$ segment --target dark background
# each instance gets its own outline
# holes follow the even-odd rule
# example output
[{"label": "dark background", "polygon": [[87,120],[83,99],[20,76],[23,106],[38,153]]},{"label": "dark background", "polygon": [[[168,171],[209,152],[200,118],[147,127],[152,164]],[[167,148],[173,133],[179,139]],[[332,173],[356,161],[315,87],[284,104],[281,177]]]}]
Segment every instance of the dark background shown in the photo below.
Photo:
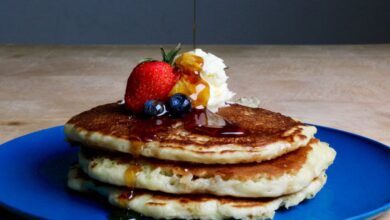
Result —
[{"label": "dark background", "polygon": [[[39,0],[0,0],[0,44],[139,44],[192,43],[192,15],[193,0]],[[197,0],[198,34],[198,43],[207,44],[301,44],[390,43],[390,0],[230,0]]]}]

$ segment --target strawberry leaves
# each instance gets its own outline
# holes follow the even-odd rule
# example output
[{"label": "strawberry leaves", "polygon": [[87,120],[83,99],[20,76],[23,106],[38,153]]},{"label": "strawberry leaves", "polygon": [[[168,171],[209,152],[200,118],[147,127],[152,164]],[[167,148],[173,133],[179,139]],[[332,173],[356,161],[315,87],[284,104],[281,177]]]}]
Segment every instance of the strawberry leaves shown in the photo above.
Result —
[{"label": "strawberry leaves", "polygon": [[181,44],[179,43],[175,48],[171,50],[170,50],[167,54],[163,48],[159,48],[161,49],[161,53],[163,58],[163,62],[165,62],[171,65],[173,65],[173,63],[174,59],[180,50]]},{"label": "strawberry leaves", "polygon": [[[162,61],[167,63],[173,66],[173,63],[176,56],[181,49],[181,44],[179,43],[175,48],[171,50],[167,53],[166,52],[164,49],[165,48],[160,48],[163,59]],[[146,62],[154,61],[158,61],[156,59],[152,58],[144,58],[139,61],[139,64]]]}]

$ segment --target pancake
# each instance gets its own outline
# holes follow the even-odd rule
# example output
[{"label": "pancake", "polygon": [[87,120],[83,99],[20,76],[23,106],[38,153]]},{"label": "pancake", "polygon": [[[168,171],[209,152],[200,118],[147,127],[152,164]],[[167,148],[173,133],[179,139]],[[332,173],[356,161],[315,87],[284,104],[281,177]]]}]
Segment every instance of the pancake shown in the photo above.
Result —
[{"label": "pancake", "polygon": [[[183,118],[174,118],[166,116],[155,119],[144,119],[126,112],[123,105],[116,103],[112,103],[96,107],[73,117],[65,125],[65,132],[68,139],[72,142],[80,143],[81,145],[127,153],[137,156],[151,157],[164,160],[181,161],[208,164],[232,164],[258,162],[269,160],[308,144],[316,132],[316,128],[302,123],[284,115],[259,108],[252,108],[234,104],[220,109],[216,115],[206,111],[202,112],[194,111]],[[196,123],[207,123],[207,127],[202,125]]]},{"label": "pancake", "polygon": [[112,186],[95,181],[84,175],[78,167],[72,167],[69,173],[68,186],[74,190],[84,192],[92,192],[100,194],[107,198],[110,203],[119,207],[135,211],[145,216],[152,217],[156,219],[228,219],[232,218],[237,219],[268,219],[273,218],[276,210],[281,207],[289,208],[298,204],[304,200],[314,197],[324,185],[326,181],[326,175],[323,173],[315,179],[306,187],[300,191],[295,193],[275,198],[264,198],[250,199],[227,197],[221,197],[206,195],[178,195],[153,192],[145,190],[139,191],[134,191],[124,188]]},{"label": "pancake", "polygon": [[80,151],[79,158],[79,163],[83,171],[91,177],[99,181],[120,186],[125,186],[160,191],[173,194],[206,193],[223,196],[246,197],[275,197],[296,192],[307,186],[313,179],[321,174],[333,161],[335,157],[335,151],[326,144],[315,139],[313,139],[308,145],[274,159],[260,163],[255,163],[231,165],[209,165],[168,162],[159,160],[143,158],[130,158],[123,154],[103,152],[84,148]]}]

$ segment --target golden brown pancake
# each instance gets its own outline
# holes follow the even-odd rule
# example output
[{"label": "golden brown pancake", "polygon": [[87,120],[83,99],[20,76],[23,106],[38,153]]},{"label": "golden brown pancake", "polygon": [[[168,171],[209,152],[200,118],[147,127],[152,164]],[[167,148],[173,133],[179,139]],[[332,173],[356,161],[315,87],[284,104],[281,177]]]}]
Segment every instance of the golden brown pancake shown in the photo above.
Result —
[{"label": "golden brown pancake", "polygon": [[[103,105],[82,113],[71,118],[67,123],[84,129],[90,131],[97,131],[107,135],[111,135],[130,140],[141,140],[145,141],[152,140],[164,143],[193,144],[198,144],[197,140],[192,139],[192,135],[207,135],[208,139],[203,145],[228,144],[237,144],[253,146],[264,145],[282,138],[289,139],[281,136],[284,132],[302,124],[301,122],[296,121],[289,117],[260,108],[251,108],[239,105],[232,105],[221,109],[217,114],[237,125],[242,129],[247,131],[247,135],[234,137],[210,136],[207,134],[196,133],[195,131],[187,131],[189,136],[181,136],[178,134],[183,128],[183,126],[175,126],[183,121],[182,118],[161,117],[161,126],[153,119],[147,119],[133,115],[127,111],[120,105],[115,103],[111,104]],[[175,139],[174,133],[181,137]]]},{"label": "golden brown pancake", "polygon": [[316,131],[314,127],[305,125],[287,116],[259,108],[252,108],[234,104],[221,109],[216,115],[208,111],[202,112],[195,111],[181,118],[175,118],[167,116],[156,118],[146,119],[127,112],[121,104],[111,103],[94,108],[73,117],[65,124],[65,132],[69,140],[90,146],[128,153],[138,156],[153,157],[166,160],[184,161],[209,164],[213,163],[228,164],[258,162],[271,159],[302,146],[306,146]]},{"label": "golden brown pancake", "polygon": [[288,208],[296,205],[304,200],[314,197],[326,182],[326,176],[323,172],[316,178],[311,181],[307,186],[300,191],[290,194],[275,198],[244,198],[224,197],[201,194],[199,195],[187,194],[181,195],[169,194],[145,190],[131,189],[109,185],[94,180],[85,175],[78,167],[72,167],[69,173],[68,180],[68,186],[72,189],[77,191],[98,193],[107,198],[110,203],[121,208],[133,210],[145,216],[152,217],[156,219],[258,219],[269,219],[273,217],[277,208],[282,207]]},{"label": "golden brown pancake", "polygon": [[305,187],[331,164],[335,156],[335,151],[326,144],[313,139],[308,145],[274,159],[260,163],[251,163],[231,165],[231,164],[226,165],[216,164],[210,165],[179,162],[165,161],[147,158],[132,158],[121,153],[110,153],[87,148],[82,148],[79,156],[79,163],[84,172],[91,177],[100,181],[120,186],[134,187],[138,188],[161,191],[169,193],[181,194],[194,193],[207,193],[217,195],[226,195],[238,197],[275,197],[296,192]]}]

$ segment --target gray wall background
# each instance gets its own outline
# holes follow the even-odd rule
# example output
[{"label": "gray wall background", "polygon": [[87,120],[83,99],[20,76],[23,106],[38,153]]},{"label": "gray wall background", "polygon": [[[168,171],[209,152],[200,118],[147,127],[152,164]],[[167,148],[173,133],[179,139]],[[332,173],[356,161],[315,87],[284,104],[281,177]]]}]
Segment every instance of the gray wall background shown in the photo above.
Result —
[{"label": "gray wall background", "polygon": [[[141,44],[192,43],[192,0],[37,0],[0,0],[0,44]],[[197,0],[198,36],[198,43],[207,44],[310,44],[373,43],[390,43],[390,0]]]}]

